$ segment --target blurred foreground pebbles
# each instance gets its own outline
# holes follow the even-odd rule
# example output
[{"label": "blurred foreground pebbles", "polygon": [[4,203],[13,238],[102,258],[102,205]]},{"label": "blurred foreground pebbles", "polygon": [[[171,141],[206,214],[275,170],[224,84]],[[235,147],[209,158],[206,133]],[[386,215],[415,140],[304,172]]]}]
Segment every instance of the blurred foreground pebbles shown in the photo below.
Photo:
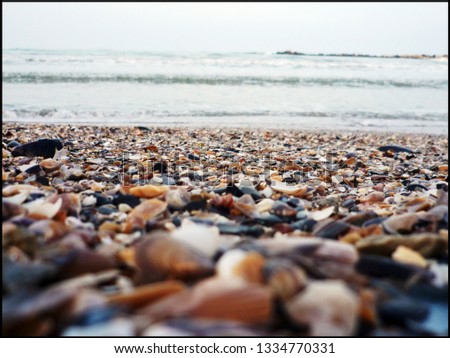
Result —
[{"label": "blurred foreground pebbles", "polygon": [[2,208],[3,336],[384,336],[440,336],[448,334],[448,140],[446,136],[246,130],[104,127],[19,125],[7,123],[2,128]]}]

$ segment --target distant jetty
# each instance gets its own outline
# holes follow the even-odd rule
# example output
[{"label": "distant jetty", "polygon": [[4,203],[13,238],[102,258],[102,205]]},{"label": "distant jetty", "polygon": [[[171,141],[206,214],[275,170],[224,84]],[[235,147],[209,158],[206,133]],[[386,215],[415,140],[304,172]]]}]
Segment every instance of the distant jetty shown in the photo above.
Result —
[{"label": "distant jetty", "polygon": [[448,55],[427,55],[423,54],[407,55],[379,55],[357,54],[350,54],[346,53],[338,54],[326,54],[322,53],[314,54],[305,53],[293,51],[283,51],[281,52],[276,52],[277,55],[285,55],[308,56],[313,56],[336,57],[352,57],[375,58],[392,58],[415,59],[429,59],[448,58]]}]

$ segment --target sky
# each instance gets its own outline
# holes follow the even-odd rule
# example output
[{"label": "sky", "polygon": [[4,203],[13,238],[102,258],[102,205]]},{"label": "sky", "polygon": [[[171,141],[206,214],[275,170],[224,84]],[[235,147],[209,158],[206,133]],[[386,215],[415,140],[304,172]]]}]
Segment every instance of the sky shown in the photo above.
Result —
[{"label": "sky", "polygon": [[3,49],[16,48],[49,49],[102,49],[148,51],[175,51],[192,52],[201,51],[224,52],[272,52],[288,50],[311,53],[335,53],[394,54],[448,54],[448,3],[262,3],[2,3]]}]

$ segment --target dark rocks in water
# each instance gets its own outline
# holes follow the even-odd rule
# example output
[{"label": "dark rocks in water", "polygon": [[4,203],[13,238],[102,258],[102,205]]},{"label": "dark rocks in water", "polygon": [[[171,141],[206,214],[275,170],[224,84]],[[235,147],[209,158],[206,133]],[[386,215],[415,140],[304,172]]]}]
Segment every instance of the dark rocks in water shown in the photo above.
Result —
[{"label": "dark rocks in water", "polygon": [[378,147],[378,150],[384,152],[390,151],[396,153],[403,152],[410,153],[414,153],[413,150],[410,149],[406,147],[403,147],[395,145],[385,145],[387,146],[382,146]]},{"label": "dark rocks in water", "polygon": [[21,145],[16,147],[12,152],[12,156],[26,156],[30,157],[41,156],[45,158],[52,158],[55,154],[56,150],[61,150],[64,144],[58,139],[39,139],[39,140]]},{"label": "dark rocks in water", "polygon": [[151,129],[147,127],[141,126],[137,126],[134,128],[136,128],[142,131],[151,131]]}]

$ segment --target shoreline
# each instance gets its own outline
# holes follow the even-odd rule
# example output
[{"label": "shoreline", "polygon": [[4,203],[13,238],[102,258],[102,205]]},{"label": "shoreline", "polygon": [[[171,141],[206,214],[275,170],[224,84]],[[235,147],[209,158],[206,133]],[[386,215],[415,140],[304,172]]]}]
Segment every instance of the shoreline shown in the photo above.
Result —
[{"label": "shoreline", "polygon": [[[320,131],[212,128],[56,125],[2,124],[2,147],[3,335],[8,336],[276,336],[445,336],[448,332],[448,286],[448,137],[443,135]],[[414,326],[404,323],[414,319]]]},{"label": "shoreline", "polygon": [[58,121],[50,123],[45,123],[41,121],[28,120],[20,121],[22,120],[3,119],[2,125],[31,126],[37,127],[42,126],[51,127],[55,126],[98,127],[116,127],[125,128],[142,127],[157,128],[190,129],[213,130],[217,129],[222,130],[233,130],[274,131],[278,132],[287,131],[311,133],[332,133],[343,134],[347,133],[380,136],[384,135],[419,136],[448,137],[448,132],[438,133],[437,128],[432,131],[424,132],[422,127],[416,127],[413,131],[406,129],[406,131],[394,130],[383,130],[372,127],[363,127],[359,128],[351,127],[342,129],[310,127],[299,128],[299,124],[290,123],[284,126],[280,125],[267,125],[261,124],[254,126],[249,124],[221,123],[216,123],[206,124],[203,122],[198,122],[193,124],[189,122],[178,122],[168,123],[160,122],[148,123],[148,121],[138,121],[130,123],[125,123],[125,121],[110,123],[93,123],[90,121],[79,121],[75,124],[62,121]]}]

